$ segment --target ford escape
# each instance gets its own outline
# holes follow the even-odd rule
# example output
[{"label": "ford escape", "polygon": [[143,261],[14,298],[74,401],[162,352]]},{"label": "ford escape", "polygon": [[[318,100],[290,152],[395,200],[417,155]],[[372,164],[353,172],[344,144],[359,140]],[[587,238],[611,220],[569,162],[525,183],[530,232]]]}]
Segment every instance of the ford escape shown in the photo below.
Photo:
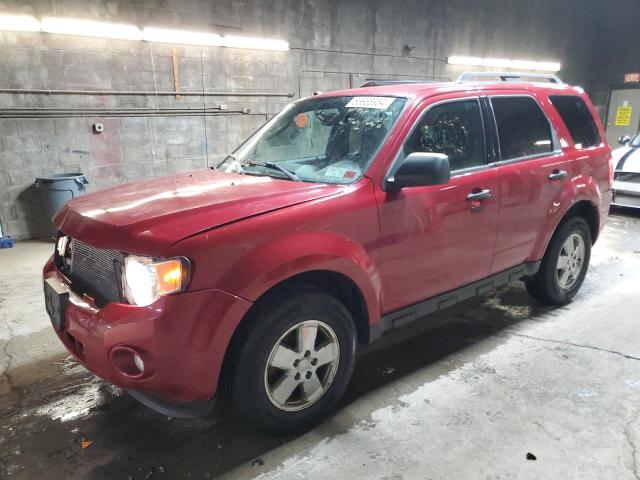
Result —
[{"label": "ford escape", "polygon": [[523,280],[529,292],[542,303],[558,305],[571,301],[581,287],[588,269],[591,248],[605,222],[610,203],[613,173],[610,148],[590,100],[581,89],[556,82],[459,82],[445,83],[399,83],[321,94],[294,102],[260,128],[217,167],[117,187],[73,199],[53,218],[59,231],[54,253],[43,269],[46,306],[57,335],[78,362],[103,379],[125,389],[147,406],[176,417],[204,413],[218,393],[226,396],[242,418],[255,427],[275,434],[308,428],[330,412],[347,387],[354,366],[357,344],[372,342],[385,332],[511,281]]}]

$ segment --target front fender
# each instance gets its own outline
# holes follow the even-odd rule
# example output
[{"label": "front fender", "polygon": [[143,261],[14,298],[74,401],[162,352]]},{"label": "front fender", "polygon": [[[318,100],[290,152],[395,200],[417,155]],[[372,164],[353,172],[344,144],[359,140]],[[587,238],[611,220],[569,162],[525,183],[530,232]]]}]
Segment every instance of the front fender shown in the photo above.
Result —
[{"label": "front fender", "polygon": [[307,272],[321,270],[339,273],[351,279],[360,289],[366,304],[370,324],[376,323],[380,316],[381,283],[379,274],[366,251],[358,244],[340,235],[330,232],[298,232],[275,239],[256,247],[239,261],[225,278],[226,290],[253,302],[274,286],[296,275]]}]

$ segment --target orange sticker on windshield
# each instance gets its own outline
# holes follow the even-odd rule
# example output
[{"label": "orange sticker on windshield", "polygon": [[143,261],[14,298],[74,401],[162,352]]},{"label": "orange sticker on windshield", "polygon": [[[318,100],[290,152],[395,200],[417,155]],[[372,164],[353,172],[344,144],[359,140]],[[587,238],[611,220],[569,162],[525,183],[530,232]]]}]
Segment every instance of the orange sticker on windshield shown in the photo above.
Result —
[{"label": "orange sticker on windshield", "polygon": [[296,126],[301,129],[306,128],[309,124],[309,116],[303,113],[300,113],[294,117],[294,121]]}]

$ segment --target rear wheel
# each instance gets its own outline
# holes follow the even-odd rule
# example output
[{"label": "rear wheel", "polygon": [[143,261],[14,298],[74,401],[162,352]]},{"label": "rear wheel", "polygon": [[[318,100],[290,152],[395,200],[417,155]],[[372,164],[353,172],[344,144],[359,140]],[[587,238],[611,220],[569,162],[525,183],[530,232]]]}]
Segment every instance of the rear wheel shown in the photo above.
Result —
[{"label": "rear wheel", "polygon": [[592,241],[589,226],[582,217],[573,217],[564,221],[557,229],[548,247],[539,270],[537,274],[525,280],[528,292],[542,302],[551,305],[562,305],[571,300],[578,292],[585,278],[588,269]]},{"label": "rear wheel", "polygon": [[257,306],[242,331],[240,341],[234,346],[233,363],[229,386],[230,399],[239,417],[257,429],[273,434],[284,434],[303,430],[317,423],[333,409],[346,388],[354,368],[356,345],[356,336],[354,322],[345,306],[335,298],[311,288],[304,287],[286,290]]}]

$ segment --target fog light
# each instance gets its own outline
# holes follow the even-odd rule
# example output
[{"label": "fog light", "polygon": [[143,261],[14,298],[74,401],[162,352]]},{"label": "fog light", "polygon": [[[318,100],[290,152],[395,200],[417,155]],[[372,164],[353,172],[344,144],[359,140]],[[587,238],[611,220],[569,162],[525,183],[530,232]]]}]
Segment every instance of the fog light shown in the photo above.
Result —
[{"label": "fog light", "polygon": [[153,369],[150,364],[146,365],[142,358],[141,354],[131,347],[123,345],[120,345],[113,348],[110,354],[110,358],[113,365],[120,373],[129,378],[136,379],[150,375],[153,373]]},{"label": "fog light", "polygon": [[135,354],[133,356],[135,366],[137,367],[141,374],[142,373],[144,372],[144,363],[142,359],[139,355]]}]

